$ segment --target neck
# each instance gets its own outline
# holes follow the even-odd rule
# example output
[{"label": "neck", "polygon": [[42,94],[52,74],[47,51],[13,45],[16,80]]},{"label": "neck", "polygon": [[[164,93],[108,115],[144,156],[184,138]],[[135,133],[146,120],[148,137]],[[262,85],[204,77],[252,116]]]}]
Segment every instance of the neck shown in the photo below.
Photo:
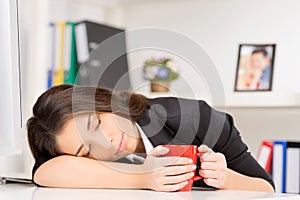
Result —
[{"label": "neck", "polygon": [[142,141],[142,137],[136,125],[135,124],[135,129],[138,134],[136,135],[138,135],[137,140],[137,144],[136,148],[134,152],[137,153],[146,153],[146,152],[143,140]]},{"label": "neck", "polygon": [[139,137],[137,146],[135,152],[136,153],[146,153],[144,144],[141,137],[140,139]]}]

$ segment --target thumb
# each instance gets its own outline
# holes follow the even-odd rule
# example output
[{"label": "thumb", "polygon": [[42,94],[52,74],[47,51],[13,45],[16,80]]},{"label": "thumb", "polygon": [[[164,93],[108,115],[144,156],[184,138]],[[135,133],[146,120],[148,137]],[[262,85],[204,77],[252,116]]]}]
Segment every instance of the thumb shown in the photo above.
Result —
[{"label": "thumb", "polygon": [[200,154],[201,157],[204,153],[213,152],[215,152],[213,150],[206,145],[202,144],[204,145],[200,145],[198,148],[198,151]]},{"label": "thumb", "polygon": [[157,157],[162,156],[168,153],[169,151],[169,149],[160,145],[151,150],[149,154],[152,156],[156,156]]}]

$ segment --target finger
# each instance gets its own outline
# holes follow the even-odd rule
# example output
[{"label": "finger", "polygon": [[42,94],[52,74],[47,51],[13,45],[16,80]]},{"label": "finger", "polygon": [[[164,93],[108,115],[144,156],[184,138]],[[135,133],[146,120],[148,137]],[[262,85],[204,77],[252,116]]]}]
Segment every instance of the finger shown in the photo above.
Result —
[{"label": "finger", "polygon": [[188,184],[188,181],[185,181],[180,183],[174,184],[167,185],[169,184],[167,184],[162,186],[162,190],[160,191],[167,191],[165,192],[170,191],[176,191],[182,188]]},{"label": "finger", "polygon": [[205,178],[212,178],[217,179],[218,177],[218,172],[214,170],[204,170],[200,169],[199,171],[199,175],[200,175]]},{"label": "finger", "polygon": [[200,167],[201,169],[206,170],[216,170],[220,167],[219,166],[216,162],[201,162]]},{"label": "finger", "polygon": [[142,169],[147,171],[150,170],[150,171],[157,170],[163,170],[170,166],[182,166],[191,165],[193,162],[193,160],[189,158],[181,157],[157,157],[149,155],[148,155],[143,165],[144,168]]},{"label": "finger", "polygon": [[210,178],[205,178],[203,179],[206,184],[213,187],[218,188],[220,187],[219,180],[218,179]]},{"label": "finger", "polygon": [[215,153],[214,153],[208,152],[210,153],[205,153],[201,156],[200,157],[200,162],[217,162],[218,160],[218,155]]},{"label": "finger", "polygon": [[164,169],[166,171],[162,172],[167,176],[172,176],[176,175],[183,174],[190,172],[193,172],[196,168],[196,166],[192,164],[193,165],[179,166],[169,166]]},{"label": "finger", "polygon": [[160,145],[151,150],[149,154],[153,156],[159,157],[160,156],[167,154],[169,151],[169,149]]},{"label": "finger", "polygon": [[194,163],[193,162],[193,160],[189,158],[184,157],[170,156],[168,157],[163,157],[159,159],[161,159],[164,166],[186,165]]},{"label": "finger", "polygon": [[187,173],[173,176],[169,176],[165,177],[165,181],[164,184],[175,184],[186,181],[190,179],[194,176],[194,173],[193,172],[189,172]]},{"label": "finger", "polygon": [[224,154],[217,152],[219,153],[212,152],[214,153],[206,153],[201,156],[200,159],[201,162],[216,162],[221,163],[219,162],[226,163],[226,159],[224,155]]},{"label": "finger", "polygon": [[209,152],[213,152],[213,150],[206,145],[202,144],[204,145],[200,145],[198,148],[198,152],[200,153],[200,156],[205,153]]}]

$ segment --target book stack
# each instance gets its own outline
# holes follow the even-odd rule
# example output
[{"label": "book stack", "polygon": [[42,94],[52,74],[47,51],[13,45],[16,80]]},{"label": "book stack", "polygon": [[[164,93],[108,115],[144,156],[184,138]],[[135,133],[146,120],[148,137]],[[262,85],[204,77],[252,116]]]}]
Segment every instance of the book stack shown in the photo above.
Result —
[{"label": "book stack", "polygon": [[49,88],[53,86],[65,83],[74,84],[76,79],[78,69],[77,64],[77,58],[75,38],[75,22],[49,22],[50,34],[50,58],[48,74],[48,81],[47,86]]},{"label": "book stack", "polygon": [[257,160],[262,167],[270,174],[271,174],[275,184],[276,192],[285,193],[289,193],[300,194],[300,142],[289,141],[279,140],[274,141],[262,141],[257,158]]},{"label": "book stack", "polygon": [[131,85],[129,80],[127,59],[125,39],[125,30],[89,21],[83,21],[79,22],[52,22],[49,24],[50,32],[50,66],[48,72],[48,88],[57,85],[65,83],[83,85],[104,86],[112,89],[127,90],[131,88]]}]

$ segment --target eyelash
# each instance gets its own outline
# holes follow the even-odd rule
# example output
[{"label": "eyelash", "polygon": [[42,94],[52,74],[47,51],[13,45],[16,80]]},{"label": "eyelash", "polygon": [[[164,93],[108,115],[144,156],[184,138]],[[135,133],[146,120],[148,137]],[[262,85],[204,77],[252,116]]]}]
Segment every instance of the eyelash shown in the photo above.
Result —
[{"label": "eyelash", "polygon": [[83,157],[88,157],[90,154],[91,148],[91,144],[88,145],[89,147],[87,154]]},{"label": "eyelash", "polygon": [[98,129],[101,123],[101,121],[98,117],[98,123],[95,128],[95,131]]}]

